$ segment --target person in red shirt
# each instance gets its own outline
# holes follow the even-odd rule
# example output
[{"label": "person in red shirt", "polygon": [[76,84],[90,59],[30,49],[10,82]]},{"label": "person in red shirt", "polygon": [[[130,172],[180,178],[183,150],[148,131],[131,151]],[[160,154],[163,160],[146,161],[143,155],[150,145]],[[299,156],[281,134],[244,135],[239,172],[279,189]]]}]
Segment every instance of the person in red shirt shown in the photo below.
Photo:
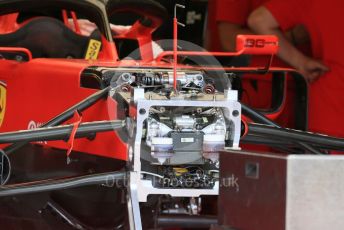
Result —
[{"label": "person in red shirt", "polygon": [[[239,34],[254,34],[247,26],[247,20],[250,14],[253,11],[264,4],[268,0],[210,0],[208,8],[208,31],[206,41],[206,48],[212,51],[235,51],[236,37]],[[297,25],[286,32],[286,35],[289,40],[296,44],[303,44],[309,42],[308,34],[301,25]]]},{"label": "person in red shirt", "polygon": [[248,17],[252,11],[264,3],[267,0],[209,0],[208,15],[208,27],[207,48],[213,51],[235,51],[236,35],[241,34],[253,34],[246,25],[246,22]]},{"label": "person in red shirt", "polygon": [[[251,12],[267,1],[268,0],[209,0],[208,15],[208,27],[206,43],[206,48],[211,51],[236,51],[236,36],[240,34],[254,34],[247,26],[247,20]],[[247,74],[242,77],[242,84],[243,92],[241,101],[248,104],[253,107],[263,109],[270,109],[272,100],[272,86],[271,75],[267,75],[264,77],[261,75]],[[263,56],[249,58],[247,57],[239,57],[232,59],[229,65],[238,66],[247,66],[264,67],[268,63],[269,57]],[[308,35],[302,26],[297,26],[287,32],[286,35],[289,39],[295,43],[308,43]],[[287,65],[276,57],[273,62],[273,66],[284,67]]]},{"label": "person in red shirt", "polygon": [[[344,7],[344,2],[341,0],[331,0],[329,3],[322,0],[302,0],[304,1],[292,0],[285,1],[277,0],[272,0],[256,10],[251,14],[248,20],[249,27],[259,34],[276,34],[280,40],[280,46],[279,57],[302,73],[310,83],[309,102],[309,128],[311,131],[324,133],[335,136],[344,137],[344,100],[342,99],[344,91],[344,60],[343,56],[344,50],[344,31],[336,23],[340,24],[342,20],[342,14]],[[310,35],[313,55],[312,57],[304,55],[300,52],[287,40],[282,32],[300,23],[306,27]]]},{"label": "person in red shirt", "polygon": [[[263,3],[266,0],[209,0],[208,15],[208,27],[206,43],[206,48],[211,51],[236,51],[236,36],[239,34],[253,34],[246,25],[247,18],[252,11]],[[259,81],[255,80],[255,76],[249,76],[245,75],[241,81],[242,88],[244,89],[241,100],[253,107],[258,108],[270,108],[272,94],[271,93],[271,76],[267,77]],[[263,58],[257,59],[256,57],[253,64],[252,61],[247,55],[226,60],[226,64],[232,66],[246,66],[251,64],[254,65],[265,66],[267,62],[268,58]]]}]

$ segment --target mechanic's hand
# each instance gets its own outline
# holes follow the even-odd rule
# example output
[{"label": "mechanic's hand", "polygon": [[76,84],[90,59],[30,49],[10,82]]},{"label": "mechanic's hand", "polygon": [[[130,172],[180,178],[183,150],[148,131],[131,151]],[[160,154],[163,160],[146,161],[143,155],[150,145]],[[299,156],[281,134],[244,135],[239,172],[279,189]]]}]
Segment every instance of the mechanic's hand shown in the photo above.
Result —
[{"label": "mechanic's hand", "polygon": [[324,74],[329,71],[329,68],[320,61],[306,56],[305,55],[299,63],[299,67],[298,65],[297,69],[306,79],[309,83],[311,83],[315,81]]}]

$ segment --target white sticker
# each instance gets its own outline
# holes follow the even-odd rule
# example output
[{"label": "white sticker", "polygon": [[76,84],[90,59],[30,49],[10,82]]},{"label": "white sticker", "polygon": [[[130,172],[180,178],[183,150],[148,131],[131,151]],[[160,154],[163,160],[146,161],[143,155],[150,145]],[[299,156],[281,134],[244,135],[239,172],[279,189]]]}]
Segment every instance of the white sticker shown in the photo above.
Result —
[{"label": "white sticker", "polygon": [[181,143],[193,143],[194,142],[194,138],[181,138]]}]

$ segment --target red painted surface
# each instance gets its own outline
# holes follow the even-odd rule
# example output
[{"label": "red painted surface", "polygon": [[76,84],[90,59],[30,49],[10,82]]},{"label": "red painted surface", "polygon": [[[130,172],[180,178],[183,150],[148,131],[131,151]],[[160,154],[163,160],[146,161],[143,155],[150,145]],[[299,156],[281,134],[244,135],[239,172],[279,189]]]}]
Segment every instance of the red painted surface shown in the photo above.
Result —
[{"label": "red painted surface", "polygon": [[[38,124],[44,123],[95,92],[95,90],[80,87],[80,72],[90,64],[85,61],[72,61],[48,59],[35,59],[29,62],[21,63],[10,61],[2,60],[0,64],[1,68],[1,80],[7,84],[7,104],[4,121],[0,130],[1,132],[28,129],[28,125],[32,121]],[[83,139],[75,140],[74,146],[74,150],[102,156],[122,159],[126,160],[126,145],[116,136],[114,132],[99,133],[94,140]],[[108,103],[104,99],[88,109],[82,114],[83,118],[83,122],[103,120],[110,120],[108,109],[113,110],[116,108],[108,108]],[[67,149],[68,147],[64,142],[60,141],[48,142],[50,146]],[[110,118],[115,120],[115,117]]]}]

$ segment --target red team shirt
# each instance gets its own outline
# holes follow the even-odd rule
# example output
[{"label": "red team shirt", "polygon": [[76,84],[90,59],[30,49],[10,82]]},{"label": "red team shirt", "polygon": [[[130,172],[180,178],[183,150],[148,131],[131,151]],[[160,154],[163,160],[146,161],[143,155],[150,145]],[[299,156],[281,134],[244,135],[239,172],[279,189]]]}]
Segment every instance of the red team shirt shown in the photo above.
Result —
[{"label": "red team shirt", "polygon": [[246,25],[248,17],[252,11],[268,0],[209,0],[208,20],[209,24],[208,28],[210,33],[208,33],[210,41],[210,46],[212,51],[221,51],[221,45],[219,40],[219,36],[217,28],[217,22],[227,22],[237,24],[244,26]]},{"label": "red team shirt", "polygon": [[315,58],[323,61],[325,65],[329,67],[330,71],[323,76],[317,81],[310,85],[309,100],[309,127],[311,131],[320,132],[337,136],[344,137],[344,30],[342,27],[342,23],[344,4],[344,0],[331,0],[328,2],[321,0],[289,0],[287,1],[273,0],[265,4],[266,6],[279,23],[282,29],[286,30],[298,24],[304,24],[308,30],[311,38],[312,51]]}]

